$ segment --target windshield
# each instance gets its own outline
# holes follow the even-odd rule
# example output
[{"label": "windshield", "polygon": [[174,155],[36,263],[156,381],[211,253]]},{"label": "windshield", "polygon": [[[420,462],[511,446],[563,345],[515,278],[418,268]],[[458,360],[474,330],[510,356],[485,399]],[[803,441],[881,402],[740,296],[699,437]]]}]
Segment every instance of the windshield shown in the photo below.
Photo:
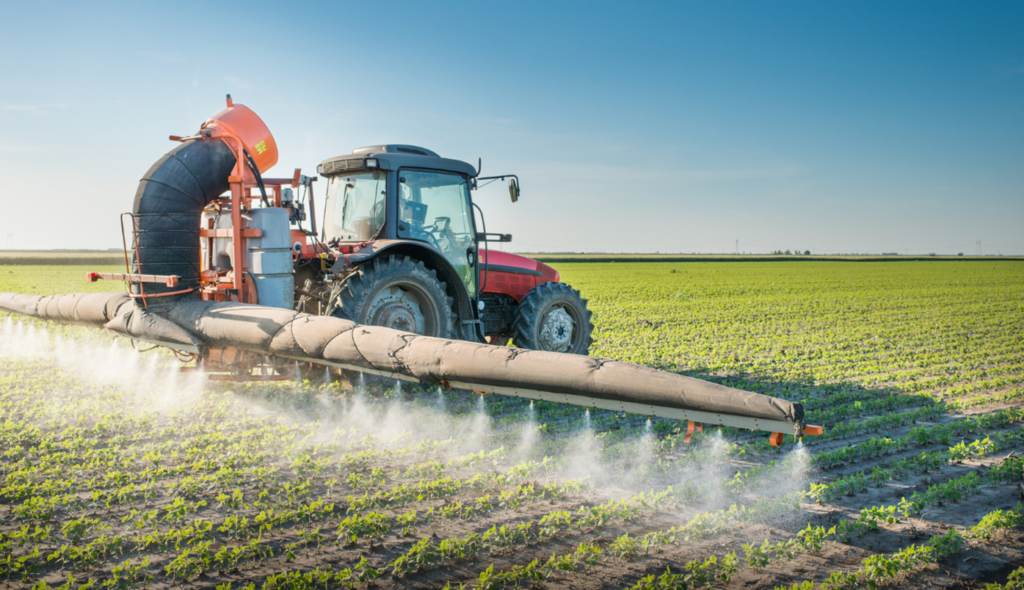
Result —
[{"label": "windshield", "polygon": [[385,223],[386,174],[378,171],[332,177],[329,181],[325,206],[324,235],[325,241],[336,239],[342,241],[366,241],[374,239]]},{"label": "windshield", "polygon": [[470,293],[476,293],[476,273],[472,270],[475,259],[475,231],[471,214],[469,189],[465,177],[450,173],[404,170],[399,173],[399,236],[420,240],[430,243],[443,253],[459,274]]}]

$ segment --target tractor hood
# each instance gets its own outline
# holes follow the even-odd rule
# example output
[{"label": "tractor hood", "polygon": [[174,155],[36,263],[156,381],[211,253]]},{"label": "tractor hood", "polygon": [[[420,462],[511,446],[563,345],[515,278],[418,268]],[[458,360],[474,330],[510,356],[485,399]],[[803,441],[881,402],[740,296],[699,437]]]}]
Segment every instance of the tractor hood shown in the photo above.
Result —
[{"label": "tractor hood", "polygon": [[488,272],[507,272],[515,274],[527,274],[540,277],[540,282],[557,282],[561,279],[559,273],[553,268],[536,260],[520,255],[498,251],[481,251],[480,255],[482,264]]},{"label": "tractor hood", "polygon": [[550,266],[526,257],[500,251],[480,252],[481,264],[480,263],[481,276],[480,280],[484,292],[504,294],[512,296],[519,303],[532,289],[541,284],[549,282],[557,282],[561,279],[559,273]]},{"label": "tractor hood", "polygon": [[[443,158],[433,151],[421,147],[397,144],[389,144],[356,148],[351,154],[339,156],[325,160],[318,165],[317,170],[322,176],[330,176],[355,170],[374,169],[395,170],[405,167],[448,171],[475,177],[478,171],[470,164],[458,160]],[[376,160],[376,166],[371,165],[366,160]]]}]

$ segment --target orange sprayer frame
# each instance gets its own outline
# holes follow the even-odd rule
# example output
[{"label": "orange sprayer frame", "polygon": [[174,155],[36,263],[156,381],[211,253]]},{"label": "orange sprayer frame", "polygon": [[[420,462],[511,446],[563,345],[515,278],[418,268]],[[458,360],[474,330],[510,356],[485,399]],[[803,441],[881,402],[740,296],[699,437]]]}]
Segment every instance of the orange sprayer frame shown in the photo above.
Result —
[{"label": "orange sprayer frame", "polygon": [[[228,178],[230,190],[231,230],[212,230],[201,227],[201,239],[207,239],[211,248],[213,237],[228,237],[223,234],[229,231],[232,242],[233,270],[222,273],[210,268],[201,273],[201,297],[205,300],[221,301],[231,299],[246,303],[257,303],[258,296],[245,264],[245,240],[263,236],[260,230],[243,228],[243,207],[247,210],[251,209],[252,199],[251,190],[258,187],[257,177],[247,164],[249,157],[261,173],[277,163],[278,153],[276,141],[262,120],[252,111],[243,105],[235,105],[228,94],[226,108],[203,123],[198,135],[187,137],[172,136],[171,140],[184,141],[202,138],[220,138],[234,153],[237,162]],[[273,206],[281,207],[281,188],[285,183],[297,187],[297,174],[295,179],[261,179],[265,188],[273,189]],[[236,292],[233,298],[227,293],[227,288]],[[220,199],[221,204],[227,204],[227,199]]]}]

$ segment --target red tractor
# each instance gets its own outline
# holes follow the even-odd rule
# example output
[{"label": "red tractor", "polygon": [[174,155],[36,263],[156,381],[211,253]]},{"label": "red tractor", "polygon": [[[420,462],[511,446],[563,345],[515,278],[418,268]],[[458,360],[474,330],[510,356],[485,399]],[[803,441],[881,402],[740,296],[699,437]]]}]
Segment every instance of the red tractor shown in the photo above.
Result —
[{"label": "red tractor", "polygon": [[[331,315],[370,325],[378,325],[429,336],[505,344],[511,339],[517,347],[587,355],[592,341],[591,313],[577,290],[559,281],[559,273],[541,262],[513,254],[488,250],[488,242],[510,242],[512,235],[487,233],[482,211],[473,203],[472,192],[484,181],[507,180],[512,201],[519,199],[519,184],[516,175],[479,177],[479,168],[458,160],[443,158],[428,149],[406,145],[382,145],[356,149],[350,154],[324,160],[317,170],[328,182],[320,232],[316,227],[313,199],[308,198],[311,230],[302,229],[306,203],[295,203],[288,189],[284,189],[283,206],[290,209],[292,222],[299,225],[291,230],[295,263],[296,310],[318,315]],[[299,183],[311,197],[313,178],[302,177]],[[473,208],[478,210],[483,231],[478,230]]]},{"label": "red tractor", "polygon": [[[592,339],[591,314],[577,291],[559,281],[559,272],[533,259],[488,249],[488,242],[510,242],[511,235],[487,233],[482,213],[470,194],[483,182],[508,179],[513,203],[519,198],[517,176],[480,177],[478,167],[409,145],[370,146],[320,163],[317,170],[328,182],[319,233],[311,179],[297,170],[292,178],[264,178],[261,173],[277,164],[277,144],[266,125],[254,112],[227,97],[226,108],[203,123],[197,135],[170,138],[182,144],[154,164],[140,183],[131,214],[132,243],[125,242],[126,274],[90,273],[90,280],[108,279],[128,281],[131,293],[145,308],[173,306],[177,299],[196,296],[205,301],[238,301],[344,318],[360,324],[383,326],[428,336],[505,344],[511,339],[517,347],[587,355]],[[477,228],[474,206],[480,214],[481,232]],[[308,214],[310,230],[302,228]],[[301,200],[293,190],[305,191]]]}]

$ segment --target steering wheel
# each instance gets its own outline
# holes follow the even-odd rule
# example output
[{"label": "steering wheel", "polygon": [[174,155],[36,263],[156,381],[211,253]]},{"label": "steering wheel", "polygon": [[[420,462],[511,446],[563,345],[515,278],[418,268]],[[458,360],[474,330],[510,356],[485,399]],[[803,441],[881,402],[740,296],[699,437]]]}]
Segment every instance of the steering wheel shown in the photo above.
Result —
[{"label": "steering wheel", "polygon": [[419,226],[411,222],[407,222],[408,224],[410,237],[428,242],[429,243],[436,248],[443,251],[438,243],[437,239],[433,234],[433,226]]},{"label": "steering wheel", "polygon": [[451,227],[451,222],[450,217],[436,217],[432,232],[440,234],[437,240],[440,243],[446,244],[446,247],[438,247],[446,254],[452,254],[459,250],[458,239]]}]

